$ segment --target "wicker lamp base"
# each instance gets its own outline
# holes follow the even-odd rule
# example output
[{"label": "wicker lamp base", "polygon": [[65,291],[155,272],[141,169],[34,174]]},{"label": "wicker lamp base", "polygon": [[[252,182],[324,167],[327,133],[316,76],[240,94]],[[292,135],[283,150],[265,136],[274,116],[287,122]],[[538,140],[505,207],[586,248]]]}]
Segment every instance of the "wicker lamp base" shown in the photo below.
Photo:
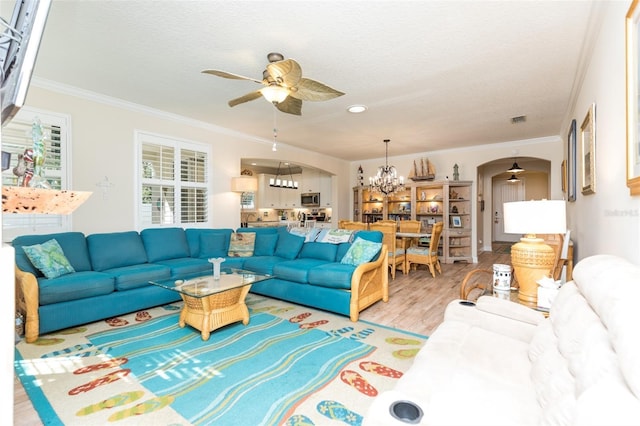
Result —
[{"label": "wicker lamp base", "polygon": [[544,277],[549,276],[555,262],[555,252],[551,247],[544,243],[544,240],[540,238],[524,237],[511,248],[511,259],[514,270],[519,286],[518,298],[521,303],[533,306],[537,306],[537,281]]}]

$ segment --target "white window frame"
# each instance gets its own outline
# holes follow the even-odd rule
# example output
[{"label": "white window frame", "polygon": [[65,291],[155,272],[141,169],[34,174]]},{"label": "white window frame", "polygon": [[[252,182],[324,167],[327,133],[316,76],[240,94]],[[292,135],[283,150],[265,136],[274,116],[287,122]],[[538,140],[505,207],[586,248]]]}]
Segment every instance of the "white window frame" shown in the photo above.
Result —
[{"label": "white window frame", "polygon": [[[135,142],[134,168],[135,176],[134,204],[135,208],[135,226],[138,231],[148,228],[179,227],[212,227],[210,201],[212,192],[210,167],[212,155],[211,145],[153,133],[136,129],[134,138]],[[143,218],[143,213],[142,193],[144,184],[160,184],[163,180],[154,178],[150,179],[144,177],[143,162],[143,147],[146,143],[174,149],[174,176],[172,181],[165,180],[164,183],[173,182],[174,194],[174,210],[172,222],[156,224],[145,222]],[[181,222],[181,199],[180,194],[183,186],[191,188],[200,188],[206,191],[206,220],[202,222]],[[180,155],[182,150],[191,150],[206,154],[204,169],[205,173],[205,181],[201,183],[197,182],[189,182],[185,185],[181,180]]]},{"label": "white window frame", "polygon": [[[44,125],[56,126],[60,128],[60,168],[55,170],[47,169],[45,161],[45,176],[54,176],[60,179],[60,189],[71,190],[71,171],[70,162],[72,157],[71,128],[71,119],[69,115],[24,106],[9,123],[2,128],[3,141],[6,135],[7,129],[18,124],[29,126],[37,116]],[[72,215],[30,214],[8,214],[2,214],[2,238],[5,242],[9,242],[19,235],[26,235],[45,234],[72,231]],[[13,174],[13,168],[17,163],[17,156],[12,155],[10,168],[2,174]],[[48,149],[51,141],[45,140]],[[31,138],[29,135],[25,135],[25,139]]]}]

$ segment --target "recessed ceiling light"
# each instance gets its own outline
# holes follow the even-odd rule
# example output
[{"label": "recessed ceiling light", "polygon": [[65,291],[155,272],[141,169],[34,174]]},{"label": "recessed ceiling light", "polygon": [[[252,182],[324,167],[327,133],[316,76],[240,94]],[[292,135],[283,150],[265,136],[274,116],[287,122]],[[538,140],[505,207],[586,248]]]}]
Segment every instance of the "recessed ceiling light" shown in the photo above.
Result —
[{"label": "recessed ceiling light", "polygon": [[347,108],[348,113],[349,112],[354,113],[361,113],[367,110],[367,107],[364,105],[352,105]]}]

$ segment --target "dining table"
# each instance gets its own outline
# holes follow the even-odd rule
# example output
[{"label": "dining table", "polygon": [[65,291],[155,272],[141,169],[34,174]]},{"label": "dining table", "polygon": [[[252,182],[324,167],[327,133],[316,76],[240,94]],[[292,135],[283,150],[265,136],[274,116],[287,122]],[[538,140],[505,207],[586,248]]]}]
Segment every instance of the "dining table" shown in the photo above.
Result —
[{"label": "dining table", "polygon": [[419,240],[421,238],[427,238],[431,237],[431,233],[421,232],[396,232],[396,237],[402,239],[402,248],[406,251],[408,245],[411,241],[415,239]]}]

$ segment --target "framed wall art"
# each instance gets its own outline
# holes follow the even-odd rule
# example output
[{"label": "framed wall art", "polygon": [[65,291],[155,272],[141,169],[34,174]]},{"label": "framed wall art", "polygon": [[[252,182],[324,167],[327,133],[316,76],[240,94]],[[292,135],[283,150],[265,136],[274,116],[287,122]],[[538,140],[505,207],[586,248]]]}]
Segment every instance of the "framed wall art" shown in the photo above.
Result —
[{"label": "framed wall art", "polygon": [[631,4],[630,8],[626,16],[625,24],[626,52],[626,119],[627,123],[626,158],[626,183],[630,190],[631,195],[640,195],[640,141],[638,132],[639,120],[639,89],[638,74],[639,72],[638,61],[640,46],[639,39],[640,7],[637,0],[634,0]]},{"label": "framed wall art", "polygon": [[462,227],[462,223],[461,218],[460,216],[451,216],[452,227],[458,227],[456,228]]},{"label": "framed wall art", "polygon": [[581,126],[580,134],[581,146],[582,172],[582,194],[591,194],[595,193],[596,174],[595,163],[595,104],[592,104],[589,109]]},{"label": "framed wall art", "polygon": [[568,143],[567,150],[567,162],[566,166],[567,180],[567,197],[568,201],[572,202],[576,200],[576,178],[577,150],[576,131],[577,126],[575,118],[571,123],[569,130],[567,139]]}]

